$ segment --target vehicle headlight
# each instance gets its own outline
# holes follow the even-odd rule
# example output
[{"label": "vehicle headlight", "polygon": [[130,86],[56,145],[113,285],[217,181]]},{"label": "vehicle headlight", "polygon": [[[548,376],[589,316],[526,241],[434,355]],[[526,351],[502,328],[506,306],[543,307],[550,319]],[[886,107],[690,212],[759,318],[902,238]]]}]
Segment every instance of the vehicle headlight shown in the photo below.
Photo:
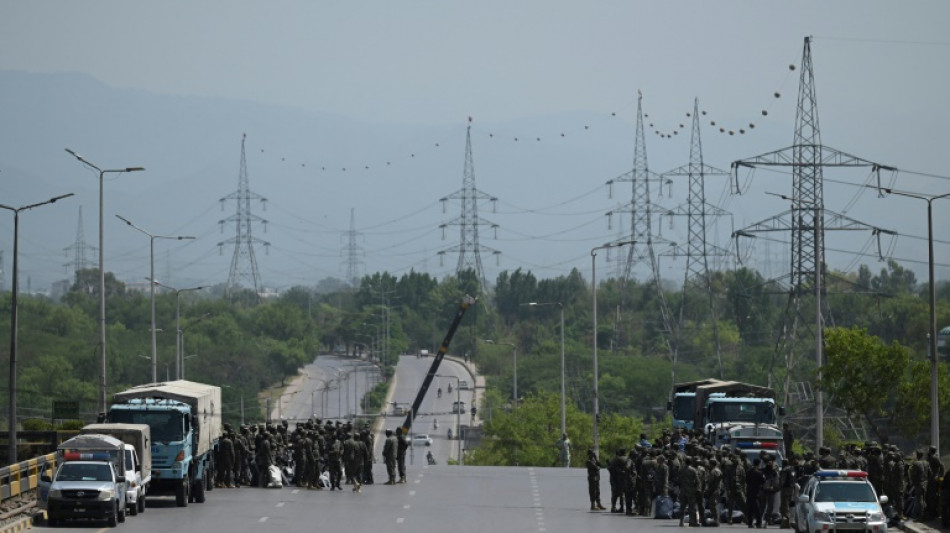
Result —
[{"label": "vehicle headlight", "polygon": [[869,512],[866,519],[870,522],[882,522],[886,520],[883,512]]},{"label": "vehicle headlight", "polygon": [[58,498],[56,499],[62,498],[62,491],[59,489],[51,489],[48,494],[48,498]]},{"label": "vehicle headlight", "polygon": [[115,495],[114,490],[111,489],[107,490],[103,490],[99,492],[98,499],[104,501],[113,500]]},{"label": "vehicle headlight", "polygon": [[824,512],[817,512],[817,510],[814,514],[814,520],[817,522],[833,522],[830,513]]}]

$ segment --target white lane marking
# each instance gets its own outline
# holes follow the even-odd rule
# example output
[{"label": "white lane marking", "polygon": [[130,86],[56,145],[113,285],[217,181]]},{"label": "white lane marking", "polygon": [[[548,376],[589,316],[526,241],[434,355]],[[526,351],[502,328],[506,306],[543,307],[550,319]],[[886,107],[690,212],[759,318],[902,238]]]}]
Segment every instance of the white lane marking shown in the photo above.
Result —
[{"label": "white lane marking", "polygon": [[416,484],[418,484],[422,481],[418,479],[416,480],[414,480],[415,485]]},{"label": "white lane marking", "polygon": [[409,504],[403,506],[403,509],[407,510],[410,509],[411,505],[407,505]]},{"label": "white lane marking", "polygon": [[259,520],[260,523],[266,522],[268,519],[268,517],[266,516],[262,517]]},{"label": "white lane marking", "polygon": [[292,494],[297,494],[299,491],[299,489],[294,489],[293,491],[292,489]]},{"label": "white lane marking", "polygon": [[275,506],[279,508],[282,507],[285,505],[285,502],[278,502]]},{"label": "white lane marking", "polygon": [[411,490],[409,493],[410,496],[414,496],[416,493],[416,491],[415,490]]},{"label": "white lane marking", "polygon": [[403,523],[405,519],[402,517],[398,517],[396,521],[397,524],[401,524]]}]

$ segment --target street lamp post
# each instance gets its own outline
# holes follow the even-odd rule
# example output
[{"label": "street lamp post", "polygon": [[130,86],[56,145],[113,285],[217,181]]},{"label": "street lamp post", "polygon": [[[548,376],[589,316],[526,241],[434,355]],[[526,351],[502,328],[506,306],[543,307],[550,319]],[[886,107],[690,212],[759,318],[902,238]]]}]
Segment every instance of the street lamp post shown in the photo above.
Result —
[{"label": "street lamp post", "polygon": [[[174,292],[176,296],[176,358],[175,371],[176,379],[184,379],[183,338],[183,331],[180,324],[180,297],[182,292],[198,291],[204,289],[204,285],[190,288],[178,289],[154,280],[150,280],[155,284]],[[207,314],[198,319],[202,320]]]},{"label": "street lamp post", "polygon": [[564,317],[564,308],[562,302],[531,302],[523,305],[535,307],[555,305],[559,306],[560,316],[561,350],[560,364],[561,370],[561,430],[562,434],[566,434],[566,408],[565,365],[565,352]]},{"label": "street lamp post", "polygon": [[511,347],[513,351],[513,376],[512,380],[513,396],[513,408],[517,409],[518,398],[517,385],[518,381],[517,376],[517,348],[513,343],[497,342],[491,339],[483,339],[483,342],[490,344],[502,345]]},{"label": "street lamp post", "polygon": [[463,465],[462,445],[462,441],[460,419],[462,408],[461,409],[460,390],[460,379],[458,376],[440,375],[437,374],[436,377],[442,377],[450,379],[455,379],[457,382],[456,390],[457,394],[456,413],[457,417],[456,434],[456,438],[458,442],[458,464],[459,466]]},{"label": "street lamp post", "polygon": [[[157,239],[182,240],[192,240],[196,238],[192,236],[175,236],[155,235],[137,226],[127,219],[119,215],[115,216],[129,226],[149,237],[150,241],[150,274],[149,279],[154,280],[154,241]],[[157,344],[155,314],[155,287],[156,283],[152,282],[150,286],[151,316],[151,330],[152,382],[157,382]]]},{"label": "street lamp post", "polygon": [[593,248],[590,252],[592,263],[593,327],[593,447],[595,454],[599,454],[599,406],[598,361],[598,347],[597,338],[598,334],[597,313],[597,295],[596,272],[596,253],[598,250],[624,246],[630,244],[635,244],[637,241],[630,240],[604,244]]},{"label": "street lamp post", "polygon": [[9,464],[15,464],[17,459],[16,446],[17,439],[16,430],[16,403],[17,371],[16,366],[17,360],[18,334],[18,237],[19,213],[40,206],[53,203],[61,199],[73,196],[73,192],[65,195],[58,196],[42,202],[19,207],[13,207],[1,204],[0,208],[13,212],[14,218],[13,265],[11,303],[11,321],[9,379],[9,446],[8,450],[9,458]]},{"label": "street lamp post", "polygon": [[932,203],[935,200],[950,197],[950,193],[931,196],[920,195],[884,188],[885,193],[923,200],[927,203],[928,247],[928,268],[930,309],[929,348],[931,372],[930,392],[931,400],[931,445],[936,447],[939,456],[939,435],[938,372],[937,333],[936,306],[934,245]]},{"label": "street lamp post", "polygon": [[99,333],[100,363],[99,397],[98,412],[104,414],[107,406],[106,391],[106,330],[105,305],[104,234],[104,174],[109,173],[123,173],[145,171],[145,167],[128,167],[120,169],[102,169],[89,161],[79,154],[69,148],[65,148],[66,151],[86,166],[98,172],[99,176],[99,233],[98,254],[99,286]]}]

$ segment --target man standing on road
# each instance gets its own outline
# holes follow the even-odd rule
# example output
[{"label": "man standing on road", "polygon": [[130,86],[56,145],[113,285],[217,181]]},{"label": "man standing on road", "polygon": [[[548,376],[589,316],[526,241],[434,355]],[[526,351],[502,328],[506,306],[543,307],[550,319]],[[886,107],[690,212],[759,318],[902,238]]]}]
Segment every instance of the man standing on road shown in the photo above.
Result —
[{"label": "man standing on road", "polygon": [[765,481],[765,477],[761,469],[761,458],[755,458],[751,467],[746,473],[746,520],[749,528],[755,527],[758,528],[763,528],[762,515],[762,510],[760,507],[760,497]]},{"label": "man standing on road", "polygon": [[353,485],[353,491],[359,493],[362,485],[364,460],[366,453],[365,445],[355,430],[350,435],[348,440],[344,444],[344,454],[345,468],[347,473],[351,478]]},{"label": "man standing on road", "polygon": [[559,457],[561,466],[565,468],[570,468],[571,448],[571,443],[566,433],[562,433],[562,438],[558,441],[557,446],[559,450]]},{"label": "man standing on road", "polygon": [[399,476],[400,476],[399,483],[404,484],[407,482],[406,477],[406,464],[405,462],[406,452],[409,446],[408,440],[401,429],[397,429],[397,464]]},{"label": "man standing on road", "polygon": [[386,483],[388,485],[394,485],[396,481],[397,450],[398,444],[392,430],[388,429],[385,431],[386,437],[383,449],[383,456],[386,467],[388,479]]},{"label": "man standing on road", "polygon": [[592,449],[587,449],[587,459],[585,465],[587,469],[588,490],[589,494],[591,511],[607,509],[601,504],[600,491],[600,471],[602,467],[596,454]]}]

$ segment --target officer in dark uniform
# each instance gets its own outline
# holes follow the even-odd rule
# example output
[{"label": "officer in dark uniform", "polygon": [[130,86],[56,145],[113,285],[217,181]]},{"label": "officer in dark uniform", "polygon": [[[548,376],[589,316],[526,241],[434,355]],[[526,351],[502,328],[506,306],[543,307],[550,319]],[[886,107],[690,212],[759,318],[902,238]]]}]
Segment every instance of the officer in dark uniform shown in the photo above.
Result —
[{"label": "officer in dark uniform", "polygon": [[392,485],[396,484],[397,451],[398,444],[397,440],[392,430],[388,429],[385,431],[386,437],[383,449],[383,456],[386,467],[388,479],[386,483],[388,485]]},{"label": "officer in dark uniform", "polygon": [[601,504],[600,493],[600,471],[602,467],[596,454],[592,449],[588,449],[585,465],[587,472],[588,489],[590,501],[590,510],[593,511],[607,509]]}]

